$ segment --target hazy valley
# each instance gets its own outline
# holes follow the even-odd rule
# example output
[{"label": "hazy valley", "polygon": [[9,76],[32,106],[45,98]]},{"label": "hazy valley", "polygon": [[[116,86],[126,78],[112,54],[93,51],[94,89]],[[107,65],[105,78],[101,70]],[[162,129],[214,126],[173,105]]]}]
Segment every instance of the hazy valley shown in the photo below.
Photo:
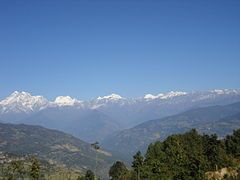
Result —
[{"label": "hazy valley", "polygon": [[[103,178],[107,178],[108,171],[111,165],[117,160],[122,160],[129,166],[132,160],[132,156],[139,151],[145,153],[149,145],[157,141],[163,141],[168,137],[174,134],[184,133],[192,129],[196,129],[200,134],[211,134],[216,133],[221,139],[240,127],[240,90],[212,90],[214,91],[194,92],[190,93],[180,92],[172,92],[155,96],[149,94],[141,98],[124,98],[115,94],[108,96],[102,97],[89,101],[82,101],[68,97],[57,97],[55,101],[51,102],[41,96],[34,96],[25,92],[15,92],[0,102],[0,145],[0,151],[2,152],[14,154],[21,157],[33,155],[51,164],[55,164],[59,166],[71,168],[79,173],[79,175],[83,174],[89,169],[95,172],[99,176]],[[91,144],[97,141],[100,142],[100,150],[95,150]]]}]

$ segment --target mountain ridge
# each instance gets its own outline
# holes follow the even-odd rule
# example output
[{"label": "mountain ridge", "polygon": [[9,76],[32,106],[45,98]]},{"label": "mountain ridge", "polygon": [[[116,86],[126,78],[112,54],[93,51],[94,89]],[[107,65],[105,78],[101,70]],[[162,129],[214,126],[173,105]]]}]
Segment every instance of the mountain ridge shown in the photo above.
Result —
[{"label": "mountain ridge", "polygon": [[166,117],[158,119],[150,120],[140,124],[132,128],[123,130],[115,133],[107,138],[102,142],[104,147],[112,151],[116,152],[120,152],[123,154],[129,154],[133,155],[136,151],[140,150],[145,151],[148,144],[159,140],[163,140],[169,135],[178,133],[182,133],[191,129],[196,128],[200,132],[209,134],[216,133],[222,137],[231,132],[235,129],[240,127],[240,102],[227,105],[221,105],[198,108],[189,110],[185,112],[179,114]]},{"label": "mountain ridge", "polygon": [[20,124],[19,123],[39,125],[49,128],[58,129],[65,132],[70,133],[88,142],[101,141],[113,133],[121,130],[130,128],[142,123],[150,119],[157,119],[178,114],[191,109],[195,108],[219,105],[224,105],[240,101],[240,90],[232,90],[226,89],[220,90],[215,89],[215,90],[192,92],[188,93],[178,91],[165,93],[161,93],[157,95],[150,95],[138,98],[125,98],[115,94],[96,98],[89,101],[83,101],[67,96],[59,96],[53,101],[49,101],[42,96],[33,96],[29,93],[16,91],[11,95],[0,102],[0,122]]},{"label": "mountain ridge", "polygon": [[98,158],[97,160],[99,165],[104,172],[97,172],[97,174],[107,176],[107,171],[114,159],[112,156],[112,154],[101,148],[101,150],[97,151],[90,144],[83,141],[69,134],[64,133],[58,130],[48,129],[38,125],[10,124],[0,123],[0,152],[5,152],[17,155],[25,156],[26,155],[33,155],[45,160],[51,163],[57,163],[57,164],[78,169],[82,171],[85,171],[89,169],[94,170],[95,168],[96,159],[95,158],[97,153]]},{"label": "mountain ridge", "polygon": [[[143,97],[133,98],[125,98],[117,94],[112,93],[114,94],[103,96],[104,97],[99,96],[98,98],[87,101],[79,100],[75,98],[73,98],[69,96],[57,96],[54,101],[50,101],[43,97],[44,96],[36,95],[31,95],[30,93],[22,91],[22,92],[15,91],[7,97],[4,99],[0,101],[0,103],[1,107],[8,106],[12,104],[15,108],[20,107],[21,104],[23,108],[24,106],[30,109],[27,111],[27,109],[21,109],[26,112],[27,112],[31,110],[33,111],[36,110],[40,110],[44,108],[51,107],[55,105],[58,106],[84,106],[88,108],[93,108],[93,103],[101,102],[101,103],[105,102],[124,101],[133,101],[131,102],[140,101],[144,101],[164,100],[187,95],[202,94],[203,96],[199,99],[203,98],[201,99],[207,98],[207,97],[203,95],[206,94],[211,95],[209,94],[218,95],[226,95],[233,94],[240,95],[240,90],[236,89],[213,89],[215,90],[203,91],[198,91],[187,93],[188,92],[176,91],[172,91],[165,93],[160,93],[156,95],[148,94],[144,95]],[[41,106],[38,108],[33,108],[34,104],[36,106]],[[1,114],[5,111],[1,109]]]}]

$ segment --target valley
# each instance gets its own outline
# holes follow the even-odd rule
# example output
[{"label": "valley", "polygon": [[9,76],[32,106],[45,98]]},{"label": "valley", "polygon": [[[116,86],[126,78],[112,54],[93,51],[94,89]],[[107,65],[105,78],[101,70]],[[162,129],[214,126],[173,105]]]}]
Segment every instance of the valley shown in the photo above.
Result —
[{"label": "valley", "polygon": [[[56,172],[59,167],[65,174],[73,173],[73,177],[81,177],[90,170],[103,179],[107,179],[109,170],[112,164],[117,161],[122,161],[126,164],[126,168],[130,168],[133,156],[140,150],[143,154],[147,153],[149,146],[152,143],[165,141],[171,135],[188,132],[192,129],[196,129],[201,134],[217,134],[220,139],[224,138],[240,127],[240,91],[236,90],[211,91],[190,93],[174,93],[172,92],[155,96],[146,95],[144,98],[130,99],[123,98],[117,95],[106,96],[87,102],[68,97],[57,97],[54,103],[41,96],[33,96],[25,92],[15,92],[5,99],[0,102],[0,151],[4,153],[8,153],[18,157],[35,156],[41,161],[53,167],[52,176],[57,176]],[[91,145],[95,142],[99,142],[100,149],[96,149]],[[141,116],[140,120],[136,120]]]}]

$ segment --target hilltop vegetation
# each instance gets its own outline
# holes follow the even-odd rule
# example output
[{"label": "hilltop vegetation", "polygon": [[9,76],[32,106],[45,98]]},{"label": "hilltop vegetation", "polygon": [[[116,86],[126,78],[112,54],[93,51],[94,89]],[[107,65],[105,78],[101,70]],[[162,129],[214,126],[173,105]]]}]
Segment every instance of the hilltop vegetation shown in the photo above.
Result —
[{"label": "hilltop vegetation", "polygon": [[[171,135],[163,141],[158,141],[149,145],[146,154],[143,156],[140,151],[134,154],[131,169],[126,166],[122,161],[116,161],[108,170],[110,178],[114,180],[144,180],[148,179],[152,180],[167,179],[176,179],[180,180],[191,179],[206,179],[219,177],[223,179],[236,179],[240,178],[240,129],[234,131],[232,135],[228,135],[223,139],[219,139],[216,134],[209,135],[205,134],[200,134],[194,129],[182,134]],[[45,156],[40,152],[37,157],[39,161],[35,159],[30,155],[22,156],[14,156],[10,158],[0,158],[0,169],[1,167],[0,178],[11,179],[12,180],[23,177],[26,179],[47,179],[58,180],[62,179],[77,180],[94,180],[95,176],[94,173],[96,169],[92,168],[92,170],[82,169],[79,170],[78,168],[89,162],[80,161],[76,164],[73,163],[79,161],[78,157],[73,155],[74,153],[70,155],[66,150],[58,154],[60,159],[55,159],[57,163],[53,163],[51,160],[51,155]],[[106,171],[106,167],[100,164],[102,160],[100,155],[98,162],[99,164],[98,170],[106,174],[100,178],[107,178]],[[72,161],[64,164],[65,161],[61,160],[62,156],[68,156],[72,158]],[[14,149],[11,145],[7,145],[8,143],[1,141],[1,148],[10,146],[8,150]],[[8,138],[12,139],[11,143],[12,143],[20,139],[16,139],[16,134],[12,135],[8,134]],[[16,129],[10,125],[5,125],[11,127],[15,133]],[[36,144],[41,143],[41,141],[35,139]],[[17,128],[17,133],[19,136],[19,128]],[[17,148],[11,152],[17,152]],[[100,154],[101,150],[95,150]],[[2,152],[2,157],[7,157],[3,154]],[[25,154],[30,150],[26,150]],[[61,135],[55,137],[57,138]]]},{"label": "hilltop vegetation", "polygon": [[63,180],[67,179],[71,180],[75,180],[79,177],[83,177],[84,173],[73,169],[58,165],[54,164],[51,164],[45,160],[41,159],[37,159],[36,157],[32,156],[19,156],[11,154],[1,152],[0,155],[0,179],[3,180],[14,180],[23,179],[27,180],[34,179],[41,179],[43,180],[47,179],[56,180]]},{"label": "hilltop vegetation", "polygon": [[141,179],[149,179],[153,180],[166,179],[200,179],[198,180],[209,178],[210,175],[214,175],[214,171],[220,170],[223,168],[227,168],[227,173],[223,174],[225,179],[240,179],[240,129],[234,131],[233,135],[228,135],[225,139],[219,140],[216,134],[210,135],[201,135],[194,129],[184,134],[179,134],[170,136],[162,142],[156,142],[149,145],[145,156],[142,156],[140,152],[137,152],[133,157],[132,170],[126,170],[124,163],[117,162],[110,168],[109,174],[114,180]]},{"label": "hilltop vegetation", "polygon": [[[93,148],[93,146],[70,135],[54,130],[47,129],[39,126],[3,124],[0,123],[0,151],[16,154],[21,157],[28,155],[34,155],[41,160],[41,169],[39,176],[46,178],[47,177],[58,179],[71,176],[71,180],[93,180],[95,176],[94,172],[98,177],[107,179],[108,175],[114,180],[140,180],[151,179],[149,180],[168,179],[203,179],[212,177],[229,178],[235,179],[240,178],[240,129],[234,131],[232,135],[227,135],[234,129],[240,127],[240,103],[236,103],[225,106],[216,106],[194,109],[181,114],[147,122],[138,126],[125,133],[119,146],[123,144],[131,144],[131,146],[122,146],[119,150],[120,152],[124,148],[123,152],[125,156],[132,156],[132,153],[127,154],[128,148],[137,144],[153,142],[147,148],[145,155],[142,155],[140,151],[133,156],[132,167],[130,170],[122,161],[117,161],[110,167],[116,158],[110,153],[98,148]],[[16,165],[11,163],[6,166],[1,167],[8,173],[2,173],[2,177],[12,176],[14,177],[19,175],[9,167]],[[23,161],[24,167],[29,167],[29,161]],[[28,171],[24,171],[27,178],[32,174]],[[197,127],[197,129],[188,130],[192,127]],[[182,135],[177,133],[187,132]],[[220,136],[211,133],[216,133]],[[136,146],[135,149],[141,146]]]},{"label": "hilltop vegetation", "polygon": [[33,155],[50,163],[68,167],[76,169],[84,173],[87,169],[94,170],[97,162],[98,167],[101,167],[101,171],[97,171],[98,175],[102,176],[106,175],[111,163],[114,161],[111,153],[107,152],[102,149],[98,151],[91,147],[91,145],[72,136],[59,131],[47,129],[39,126],[22,125],[4,124],[0,123],[0,151],[18,155],[18,156]]}]

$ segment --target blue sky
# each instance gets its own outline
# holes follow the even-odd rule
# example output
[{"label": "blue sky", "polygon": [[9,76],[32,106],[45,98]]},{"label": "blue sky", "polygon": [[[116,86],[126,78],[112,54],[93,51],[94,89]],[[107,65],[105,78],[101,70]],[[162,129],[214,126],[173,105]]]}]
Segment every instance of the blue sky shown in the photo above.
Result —
[{"label": "blue sky", "polygon": [[89,99],[101,95],[105,95],[114,92],[126,97],[136,97],[148,93],[156,93],[174,90],[190,91],[199,90],[205,90],[217,88],[240,88],[240,0],[234,0],[112,0],[43,0],[39,1],[35,0],[0,0],[0,99],[6,96],[15,90],[27,91],[33,94],[41,94],[51,99],[59,95],[68,95],[82,99]]}]

